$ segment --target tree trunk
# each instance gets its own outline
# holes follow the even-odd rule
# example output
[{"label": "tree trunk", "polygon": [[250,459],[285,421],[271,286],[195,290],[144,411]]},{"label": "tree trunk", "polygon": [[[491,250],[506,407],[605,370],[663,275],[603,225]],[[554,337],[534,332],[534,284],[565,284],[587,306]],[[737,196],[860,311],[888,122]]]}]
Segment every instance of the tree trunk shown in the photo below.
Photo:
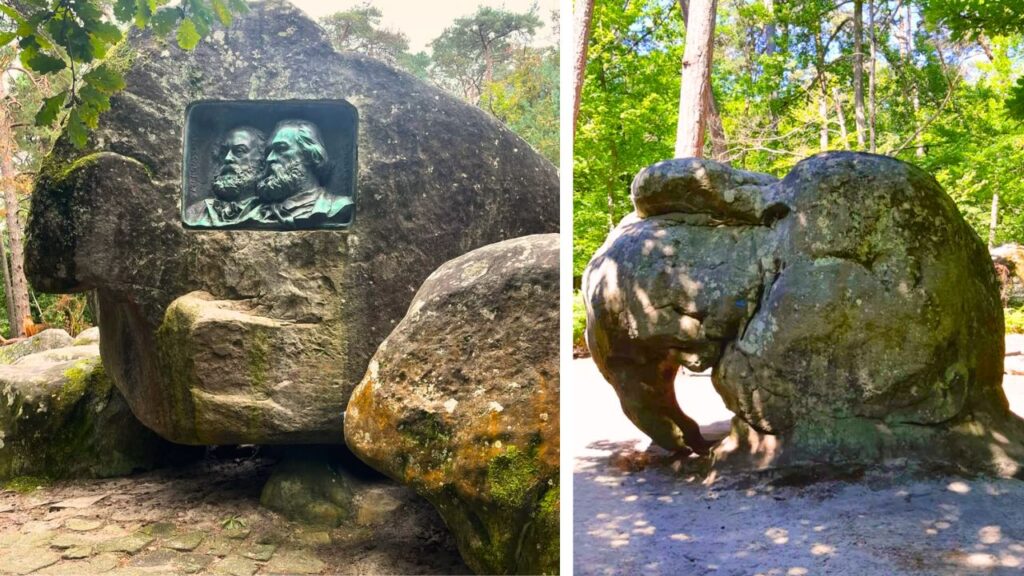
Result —
[{"label": "tree trunk", "polygon": [[998,193],[994,193],[992,201],[990,220],[988,243],[988,247],[991,248],[995,246],[998,215],[998,202],[999,200]]},{"label": "tree trunk", "polygon": [[[705,108],[704,112],[707,122],[706,128],[710,134],[712,146],[712,156],[714,160],[726,163],[729,161],[728,150],[725,132],[721,117],[718,111],[713,91],[711,87],[711,67],[708,66],[708,87],[705,94],[704,103]],[[688,25],[689,4],[687,0],[679,0],[679,5],[684,25]]]},{"label": "tree trunk", "polygon": [[[6,210],[6,221],[10,240],[11,274],[11,294],[13,323],[11,323],[12,337],[24,336],[24,318],[30,314],[28,290],[28,285],[24,272],[23,234],[21,225],[18,219],[18,204],[15,186],[15,178],[13,165],[14,139],[10,109],[5,106],[0,108],[0,185],[3,189],[4,203]],[[0,81],[0,100],[5,99],[7,89],[4,83]]]},{"label": "tree trunk", "polygon": [[593,13],[593,0],[576,0],[574,29],[575,33],[574,85],[573,118],[573,136],[575,136],[582,91],[585,75],[586,60]]},{"label": "tree trunk", "polygon": [[678,123],[675,153],[676,158],[702,156],[706,120],[705,115],[707,94],[710,90],[710,72],[713,53],[713,39],[715,19],[716,0],[694,0],[690,6],[687,22],[686,42],[682,65]]},{"label": "tree trunk", "polygon": [[829,146],[827,98],[828,100],[827,81],[824,66],[824,51],[823,42],[820,34],[815,36],[816,54],[816,71],[818,76],[819,88],[819,108],[820,125],[819,144],[821,153],[827,151]]},{"label": "tree trunk", "polygon": [[834,104],[836,109],[839,126],[844,149],[849,149],[848,138],[848,134],[845,123],[845,116],[843,111],[841,97],[839,89],[837,87],[833,87],[833,92]]},{"label": "tree trunk", "polygon": [[855,118],[858,145],[862,150],[865,146],[865,113],[863,87],[863,54],[862,50],[863,22],[863,0],[855,0],[854,7],[853,33],[854,37],[853,72]]},{"label": "tree trunk", "polygon": [[871,153],[876,153],[876,76],[877,46],[875,28],[875,7],[874,0],[868,0],[870,48],[869,85],[869,117],[868,121],[869,137],[869,149]]},{"label": "tree trunk", "polygon": [[0,234],[0,263],[2,263],[2,267],[5,295],[7,315],[12,337],[16,336],[14,329],[16,319],[14,317],[15,313],[15,309],[12,296],[13,292],[11,280],[7,250],[3,240],[2,234]]},{"label": "tree trunk", "polygon": [[[903,29],[904,43],[901,50],[905,57],[905,65],[908,71],[914,69],[913,62],[913,32],[911,18],[911,5],[908,3],[903,21]],[[916,79],[912,83],[910,89],[911,104],[914,117],[915,130],[919,127],[918,115],[920,107],[919,96],[919,91]],[[919,159],[925,155],[922,130],[917,131],[915,154]]]}]

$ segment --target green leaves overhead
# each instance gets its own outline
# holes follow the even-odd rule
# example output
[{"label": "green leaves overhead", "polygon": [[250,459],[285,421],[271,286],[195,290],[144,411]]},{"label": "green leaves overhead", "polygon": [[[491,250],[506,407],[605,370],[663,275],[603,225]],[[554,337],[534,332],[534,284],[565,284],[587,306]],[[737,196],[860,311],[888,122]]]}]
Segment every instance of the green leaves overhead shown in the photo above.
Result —
[{"label": "green leaves overhead", "polygon": [[0,4],[0,47],[17,40],[20,60],[25,69],[44,75],[70,70],[72,76],[69,89],[43,101],[35,116],[36,125],[49,125],[60,120],[62,109],[68,109],[67,132],[70,139],[77,146],[85,145],[89,128],[96,128],[101,113],[110,107],[110,96],[125,87],[124,78],[112,68],[102,63],[112,48],[124,38],[123,26],[132,24],[141,29],[151,25],[156,33],[164,36],[175,30],[177,43],[183,50],[193,50],[214,25],[230,25],[235,15],[247,11],[245,0],[182,0],[177,6],[168,6],[171,0],[115,0],[112,7],[113,21],[103,10],[110,0],[25,0],[16,7]]}]

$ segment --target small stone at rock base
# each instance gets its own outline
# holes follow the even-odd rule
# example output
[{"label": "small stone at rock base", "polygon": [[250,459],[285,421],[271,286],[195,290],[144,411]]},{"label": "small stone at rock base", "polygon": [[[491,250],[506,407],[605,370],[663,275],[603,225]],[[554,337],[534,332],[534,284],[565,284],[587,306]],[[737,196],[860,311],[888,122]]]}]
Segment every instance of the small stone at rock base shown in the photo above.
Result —
[{"label": "small stone at rock base", "polygon": [[267,573],[280,574],[319,574],[325,567],[325,563],[314,556],[312,552],[308,551],[289,550],[280,552],[265,566]]},{"label": "small stone at rock base", "polygon": [[382,489],[371,489],[359,494],[354,504],[355,510],[355,520],[358,525],[367,526],[379,524],[391,518],[394,512],[401,506],[402,502],[392,496]]},{"label": "small stone at rock base", "polygon": [[88,564],[90,571],[89,573],[96,574],[106,572],[118,566],[119,562],[119,557],[115,554],[107,553],[98,555],[90,559]]},{"label": "small stone at rock base", "polygon": [[203,571],[214,559],[214,557],[205,555],[188,553],[186,554],[180,554],[175,564],[178,570],[187,574],[191,574]]},{"label": "small stone at rock base", "polygon": [[232,576],[252,576],[258,568],[256,562],[237,555],[229,555],[213,566],[210,571],[214,574],[220,574]]},{"label": "small stone at rock base", "polygon": [[140,533],[135,533],[130,535],[106,541],[99,545],[99,550],[106,552],[124,552],[130,555],[134,555],[153,542],[154,538],[148,535]]},{"label": "small stone at rock base", "polygon": [[47,550],[37,549],[27,549],[12,551],[0,557],[0,566],[4,573],[20,575],[27,574],[56,563],[60,560],[60,555]]},{"label": "small stone at rock base", "polygon": [[61,557],[68,560],[88,558],[93,555],[95,549],[91,546],[86,546],[74,546],[64,551]]},{"label": "small stone at rock base", "polygon": [[67,520],[64,525],[67,529],[75,531],[89,531],[97,529],[103,525],[103,520],[94,518],[86,518],[74,517]]},{"label": "small stone at rock base", "polygon": [[158,550],[156,551],[143,553],[136,556],[130,561],[129,566],[147,568],[164,568],[168,571],[172,570],[179,555],[177,552],[166,550]]},{"label": "small stone at rock base", "polygon": [[204,534],[197,532],[191,532],[174,536],[165,540],[164,547],[174,550],[183,551],[191,551],[197,548],[204,538]]},{"label": "small stone at rock base", "polygon": [[242,555],[253,560],[264,562],[270,559],[276,550],[277,546],[273,544],[263,544],[261,545],[257,545],[252,548],[242,552]]},{"label": "small stone at rock base", "polygon": [[331,538],[329,533],[325,531],[299,529],[294,532],[289,541],[293,543],[304,546],[314,546],[327,545],[331,544]]}]

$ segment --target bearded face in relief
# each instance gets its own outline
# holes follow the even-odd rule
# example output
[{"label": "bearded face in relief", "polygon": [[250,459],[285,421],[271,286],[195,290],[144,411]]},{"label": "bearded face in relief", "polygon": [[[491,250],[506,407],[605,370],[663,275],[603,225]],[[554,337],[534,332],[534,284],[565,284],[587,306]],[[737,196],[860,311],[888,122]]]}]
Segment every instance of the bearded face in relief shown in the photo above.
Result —
[{"label": "bearded face in relief", "polygon": [[256,190],[256,184],[263,172],[263,158],[265,138],[262,132],[250,127],[239,127],[230,131],[217,151],[219,166],[212,184],[213,193],[219,199],[225,201],[237,201],[253,196]]},{"label": "bearded face in relief", "polygon": [[330,169],[325,149],[317,127],[310,122],[289,120],[281,123],[276,128],[267,149],[263,179],[256,184],[256,193],[262,202],[273,203],[322,186]]}]

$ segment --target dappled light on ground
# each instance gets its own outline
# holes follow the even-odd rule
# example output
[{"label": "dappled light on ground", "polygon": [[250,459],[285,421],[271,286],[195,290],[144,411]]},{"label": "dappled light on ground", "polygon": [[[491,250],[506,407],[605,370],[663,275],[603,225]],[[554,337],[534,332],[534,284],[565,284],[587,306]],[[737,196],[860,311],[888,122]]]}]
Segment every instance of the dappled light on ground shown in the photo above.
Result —
[{"label": "dappled light on ground", "polygon": [[[1012,479],[962,478],[935,472],[918,473],[903,459],[886,462],[876,470],[855,473],[843,478],[787,477],[737,478],[719,474],[713,483],[705,482],[698,457],[682,458],[656,447],[623,416],[611,386],[605,383],[590,360],[577,360],[568,376],[577,400],[572,444],[576,456],[574,480],[574,568],[576,574],[712,574],[780,576],[824,574],[871,576],[1018,574],[1024,567],[1024,482]],[[707,431],[711,423],[720,429],[730,417],[705,374],[677,378],[676,391],[683,408]],[[1006,391],[1013,408],[1024,412],[1024,379],[1007,379]]]}]

